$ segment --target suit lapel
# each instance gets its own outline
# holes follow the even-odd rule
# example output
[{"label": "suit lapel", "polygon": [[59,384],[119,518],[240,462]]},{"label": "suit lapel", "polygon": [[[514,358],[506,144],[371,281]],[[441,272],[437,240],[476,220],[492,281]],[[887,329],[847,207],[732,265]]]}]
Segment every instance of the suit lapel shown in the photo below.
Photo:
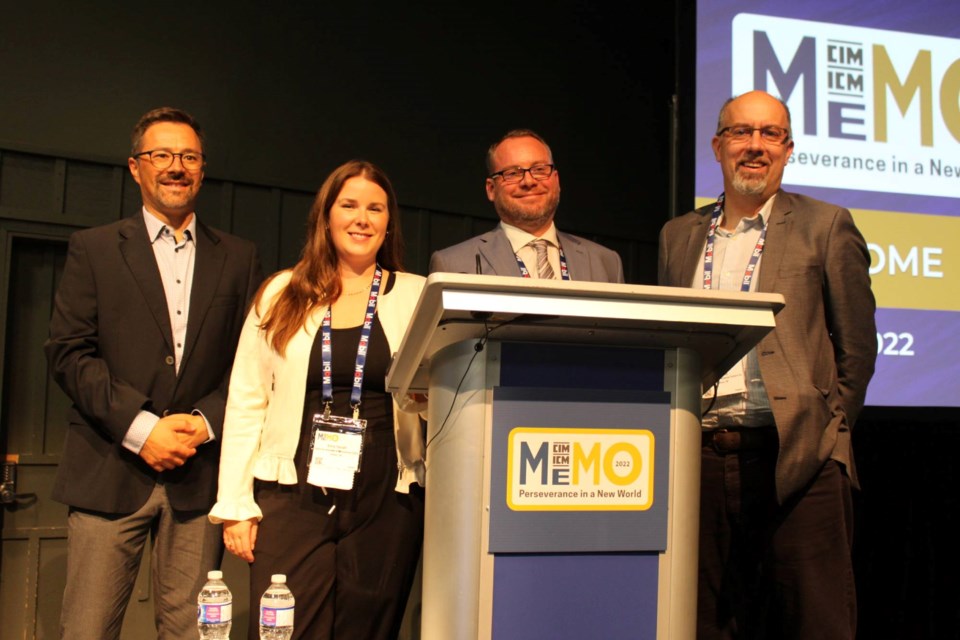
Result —
[{"label": "suit lapel", "polygon": [[139,288],[147,305],[157,324],[158,329],[171,353],[173,352],[172,341],[172,332],[164,289],[154,254],[141,213],[125,220],[120,229],[119,248],[124,260]]},{"label": "suit lapel", "polygon": [[520,274],[515,255],[504,231],[499,227],[479,237],[478,253],[481,257],[483,275],[519,276]]},{"label": "suit lapel", "polygon": [[701,214],[697,216],[692,220],[689,231],[686,235],[686,245],[683,249],[683,260],[677,286],[702,288],[702,283],[693,282],[694,276],[700,268],[709,225],[710,216],[713,209],[712,205]]},{"label": "suit lapel", "polygon": [[570,280],[583,281],[588,281],[592,280],[591,266],[589,256],[580,242],[576,237],[557,231],[557,237],[562,247],[569,271]]},{"label": "suit lapel", "polygon": [[225,255],[217,237],[211,233],[209,229],[197,220],[196,253],[185,344],[180,368],[182,372],[197,342],[197,338],[218,287],[225,262]]},{"label": "suit lapel", "polygon": [[779,191],[775,200],[767,227],[767,233],[759,270],[759,279],[757,291],[764,292],[774,292],[780,264],[784,255],[789,249],[789,239],[793,224],[792,200],[787,192]]}]

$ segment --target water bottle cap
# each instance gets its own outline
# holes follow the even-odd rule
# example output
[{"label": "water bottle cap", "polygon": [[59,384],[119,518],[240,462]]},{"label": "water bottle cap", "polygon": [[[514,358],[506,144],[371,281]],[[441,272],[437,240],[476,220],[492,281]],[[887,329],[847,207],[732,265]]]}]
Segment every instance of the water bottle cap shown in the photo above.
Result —
[{"label": "water bottle cap", "polygon": [[220,570],[212,570],[207,573],[208,580],[221,580],[223,577],[223,572]]},{"label": "water bottle cap", "polygon": [[287,578],[285,574],[273,574],[271,577],[271,583],[286,583]]}]

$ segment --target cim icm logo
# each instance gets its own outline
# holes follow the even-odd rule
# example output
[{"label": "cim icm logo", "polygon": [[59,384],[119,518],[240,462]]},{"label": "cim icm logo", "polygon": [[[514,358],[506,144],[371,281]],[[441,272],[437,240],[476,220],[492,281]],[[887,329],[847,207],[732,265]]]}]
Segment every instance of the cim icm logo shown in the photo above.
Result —
[{"label": "cim icm logo", "polygon": [[734,18],[732,28],[732,95],[737,95],[758,88],[785,99],[790,107],[796,148],[784,181],[795,184],[956,197],[960,180],[960,40],[859,27],[740,13]]},{"label": "cim icm logo", "polygon": [[507,505],[513,510],[566,511],[589,510],[647,510],[653,505],[655,437],[651,431],[640,429],[607,429],[514,427],[508,435]]}]

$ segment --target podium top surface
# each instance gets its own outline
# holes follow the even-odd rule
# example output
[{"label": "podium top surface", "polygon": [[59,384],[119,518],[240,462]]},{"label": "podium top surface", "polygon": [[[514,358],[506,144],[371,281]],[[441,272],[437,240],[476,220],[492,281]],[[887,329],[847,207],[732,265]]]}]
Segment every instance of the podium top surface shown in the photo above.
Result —
[{"label": "podium top surface", "polygon": [[441,349],[454,343],[486,336],[491,340],[548,342],[658,348],[688,347],[701,355],[701,383],[710,386],[775,326],[774,315],[785,305],[782,295],[701,290],[686,288],[572,281],[546,280],[464,274],[436,273],[430,274],[400,348],[387,375],[387,390],[401,392],[426,390],[430,357]]}]

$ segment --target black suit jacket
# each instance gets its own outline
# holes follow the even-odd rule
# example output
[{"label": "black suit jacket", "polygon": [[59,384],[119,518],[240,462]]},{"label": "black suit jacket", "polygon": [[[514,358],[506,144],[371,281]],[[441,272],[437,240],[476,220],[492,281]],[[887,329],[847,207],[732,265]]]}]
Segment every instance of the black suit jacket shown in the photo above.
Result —
[{"label": "black suit jacket", "polygon": [[144,408],[162,416],[165,411],[182,412],[197,409],[207,418],[217,439],[199,447],[196,454],[181,467],[162,473],[171,505],[178,510],[207,510],[215,501],[221,435],[228,378],[246,309],[262,278],[255,244],[197,223],[194,271],[186,338],[179,374],[174,365],[173,337],[162,282],[141,212],[118,222],[72,234],[64,271],[55,299],[49,338],[45,346],[50,372],[72,401],[64,449],[53,491],[54,499],[75,507],[109,513],[133,513],[145,503],[159,476],[139,456],[122,447],[122,440],[135,416]]}]

